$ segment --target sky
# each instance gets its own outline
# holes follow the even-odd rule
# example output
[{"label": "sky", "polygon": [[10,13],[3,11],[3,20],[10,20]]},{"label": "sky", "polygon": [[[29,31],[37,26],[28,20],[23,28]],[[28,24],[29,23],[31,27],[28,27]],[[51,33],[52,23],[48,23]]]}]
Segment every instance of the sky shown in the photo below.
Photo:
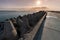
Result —
[{"label": "sky", "polygon": [[[28,8],[28,7],[41,7],[44,6],[44,7],[48,7],[48,8],[53,9],[55,10],[56,9],[56,10],[60,10],[60,0],[0,0],[0,9],[2,9],[3,8],[4,9],[4,8]],[[40,1],[38,2],[38,1]],[[41,2],[39,3],[39,2]]]}]

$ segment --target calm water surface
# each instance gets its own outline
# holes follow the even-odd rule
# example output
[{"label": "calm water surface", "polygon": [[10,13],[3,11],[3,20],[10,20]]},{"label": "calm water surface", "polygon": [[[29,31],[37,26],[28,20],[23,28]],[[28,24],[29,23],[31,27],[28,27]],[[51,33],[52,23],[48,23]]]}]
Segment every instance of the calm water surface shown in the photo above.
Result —
[{"label": "calm water surface", "polygon": [[5,11],[7,12],[0,12],[0,22],[10,18],[16,17],[20,15],[23,16],[23,15],[32,14],[34,12],[26,12],[28,11],[20,12],[22,11],[18,12],[11,12]]}]

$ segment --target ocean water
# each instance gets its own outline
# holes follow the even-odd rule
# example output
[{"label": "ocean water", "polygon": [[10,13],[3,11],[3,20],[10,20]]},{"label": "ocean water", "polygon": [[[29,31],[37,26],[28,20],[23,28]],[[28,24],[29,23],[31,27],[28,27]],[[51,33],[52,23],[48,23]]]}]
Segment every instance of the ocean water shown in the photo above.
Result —
[{"label": "ocean water", "polygon": [[7,19],[19,16],[19,15],[24,16],[22,15],[32,14],[34,12],[26,11],[0,11],[0,22],[1,22]]}]

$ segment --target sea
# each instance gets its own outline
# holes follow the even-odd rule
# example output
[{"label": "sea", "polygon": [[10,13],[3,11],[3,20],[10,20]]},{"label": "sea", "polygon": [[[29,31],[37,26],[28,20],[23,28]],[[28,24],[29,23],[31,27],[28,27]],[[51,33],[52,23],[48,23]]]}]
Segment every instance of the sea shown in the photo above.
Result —
[{"label": "sea", "polygon": [[17,17],[20,15],[22,15],[20,16],[31,14],[35,12],[29,11],[0,11],[0,22],[6,21],[5,20],[10,18]]}]

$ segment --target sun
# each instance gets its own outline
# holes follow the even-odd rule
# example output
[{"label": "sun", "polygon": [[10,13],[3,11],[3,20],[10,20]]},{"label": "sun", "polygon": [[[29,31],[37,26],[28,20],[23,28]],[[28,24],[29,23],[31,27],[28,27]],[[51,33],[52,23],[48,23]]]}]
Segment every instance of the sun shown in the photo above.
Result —
[{"label": "sun", "polygon": [[40,6],[41,5],[41,1],[39,0],[36,1],[36,6]]}]

